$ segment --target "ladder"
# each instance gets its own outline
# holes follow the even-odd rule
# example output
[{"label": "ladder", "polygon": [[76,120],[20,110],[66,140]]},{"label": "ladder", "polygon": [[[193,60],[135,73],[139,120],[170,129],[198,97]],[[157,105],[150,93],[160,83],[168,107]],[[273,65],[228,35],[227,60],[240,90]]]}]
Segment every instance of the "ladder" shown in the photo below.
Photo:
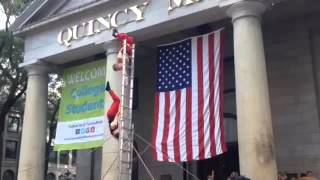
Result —
[{"label": "ladder", "polygon": [[121,99],[120,116],[120,124],[119,147],[119,180],[131,180],[132,168],[133,143],[134,131],[134,127],[132,123],[132,113],[133,97],[134,75],[134,64],[135,44],[132,45],[132,52],[130,57],[127,53],[127,40],[124,40],[123,45],[124,49],[123,50],[123,56],[122,81]]}]

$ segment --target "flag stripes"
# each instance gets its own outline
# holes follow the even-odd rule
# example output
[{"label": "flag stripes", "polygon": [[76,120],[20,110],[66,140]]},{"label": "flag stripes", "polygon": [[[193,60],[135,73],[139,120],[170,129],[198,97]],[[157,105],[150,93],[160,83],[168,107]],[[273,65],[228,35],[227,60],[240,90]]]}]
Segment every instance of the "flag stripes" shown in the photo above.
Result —
[{"label": "flag stripes", "polygon": [[[205,159],[221,154],[226,151],[226,146],[224,140],[223,111],[223,34],[221,30],[212,33],[197,37],[191,38],[182,42],[174,43],[169,45],[160,46],[162,54],[161,58],[167,60],[158,65],[158,68],[165,65],[167,68],[157,74],[165,73],[169,76],[162,76],[163,79],[158,79],[159,89],[155,96],[154,126],[152,139],[154,147],[154,158],[159,161],[177,162],[194,160]],[[180,68],[180,73],[176,74],[186,82],[186,86],[182,88],[177,88],[172,90],[160,89],[160,85],[167,86],[172,85],[170,80],[176,78],[172,78],[170,73],[173,73]],[[190,43],[190,60],[191,72],[190,77],[191,83],[187,84],[189,74],[187,73],[180,75],[182,71],[180,67],[188,67],[188,56],[180,53],[182,52],[188,52],[188,43]],[[167,61],[179,64],[170,71],[171,67],[167,67]],[[168,84],[164,83],[160,84],[164,79]],[[177,81],[181,87],[184,85]],[[183,42],[185,46],[180,46]]]}]

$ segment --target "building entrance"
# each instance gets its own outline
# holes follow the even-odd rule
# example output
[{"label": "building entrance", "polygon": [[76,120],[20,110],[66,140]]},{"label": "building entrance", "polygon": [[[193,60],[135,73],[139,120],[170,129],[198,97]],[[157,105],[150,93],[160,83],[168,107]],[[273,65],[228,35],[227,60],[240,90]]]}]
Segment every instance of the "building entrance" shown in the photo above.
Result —
[{"label": "building entrance", "polygon": [[197,176],[202,180],[207,180],[209,175],[211,177],[213,172],[214,174],[214,179],[217,180],[226,180],[229,175],[233,172],[239,172],[239,160],[238,147],[238,143],[236,142],[230,142],[232,143],[227,143],[228,151],[225,153],[221,155],[214,158],[198,161]]}]

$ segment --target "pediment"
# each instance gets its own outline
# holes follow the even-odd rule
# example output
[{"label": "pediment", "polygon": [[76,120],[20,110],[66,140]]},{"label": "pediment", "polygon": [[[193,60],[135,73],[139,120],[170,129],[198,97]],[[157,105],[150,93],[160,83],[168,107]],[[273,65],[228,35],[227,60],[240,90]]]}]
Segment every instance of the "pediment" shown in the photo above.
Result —
[{"label": "pediment", "polygon": [[38,22],[40,22],[68,12],[76,10],[76,9],[84,7],[97,2],[102,1],[102,0],[48,0],[35,0],[26,8],[16,20],[11,27],[11,29],[15,32],[22,29],[27,26],[31,24],[35,24]]},{"label": "pediment", "polygon": [[55,13],[55,14],[59,14],[67,12],[71,10],[77,9],[78,8],[83,7],[90,4],[101,0],[68,0],[67,3],[63,4],[65,5],[63,6],[56,12]]}]

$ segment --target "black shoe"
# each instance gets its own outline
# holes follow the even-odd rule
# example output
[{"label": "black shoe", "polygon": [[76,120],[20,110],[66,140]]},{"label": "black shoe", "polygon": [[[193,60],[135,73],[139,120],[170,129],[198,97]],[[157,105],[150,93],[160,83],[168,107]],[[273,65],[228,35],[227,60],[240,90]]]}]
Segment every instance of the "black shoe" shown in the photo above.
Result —
[{"label": "black shoe", "polygon": [[118,33],[118,30],[117,29],[113,29],[112,34],[112,36],[116,38]]},{"label": "black shoe", "polygon": [[106,85],[106,89],[104,90],[109,91],[111,90],[109,82],[109,80]]}]

